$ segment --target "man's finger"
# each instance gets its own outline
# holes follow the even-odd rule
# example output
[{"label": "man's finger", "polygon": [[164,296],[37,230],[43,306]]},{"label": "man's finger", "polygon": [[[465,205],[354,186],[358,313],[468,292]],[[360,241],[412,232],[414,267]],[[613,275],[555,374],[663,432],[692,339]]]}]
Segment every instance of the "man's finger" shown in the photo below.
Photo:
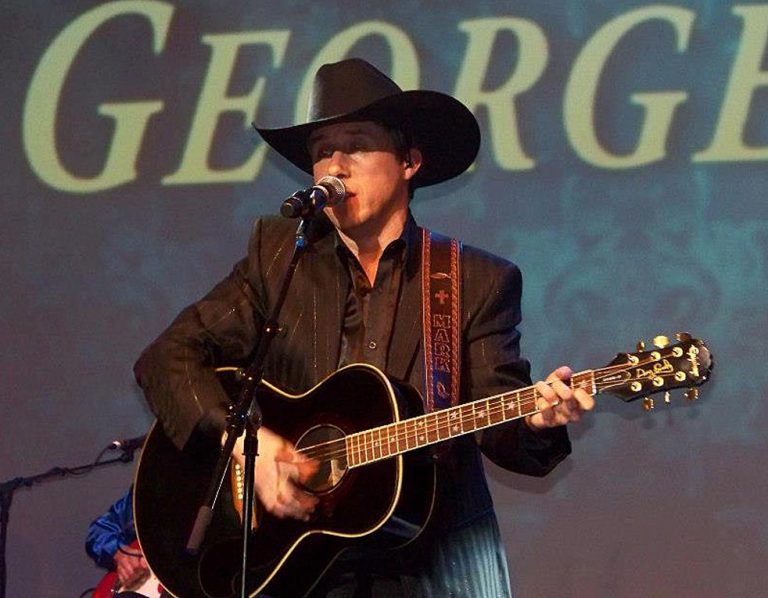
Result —
[{"label": "man's finger", "polygon": [[561,366],[555,370],[546,378],[546,382],[551,383],[557,380],[564,381],[569,381],[573,373],[570,367],[566,366]]}]

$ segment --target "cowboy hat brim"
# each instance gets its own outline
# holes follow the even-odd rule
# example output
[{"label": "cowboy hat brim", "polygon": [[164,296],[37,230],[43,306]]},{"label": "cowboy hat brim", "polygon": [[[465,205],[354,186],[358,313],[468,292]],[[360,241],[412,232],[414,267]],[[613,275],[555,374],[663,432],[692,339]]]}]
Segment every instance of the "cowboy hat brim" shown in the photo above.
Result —
[{"label": "cowboy hat brim", "polygon": [[413,187],[424,187],[448,180],[464,172],[474,161],[480,146],[480,131],[475,117],[461,102],[443,93],[425,90],[411,90],[392,94],[353,111],[326,117],[308,123],[282,128],[264,128],[252,124],[264,140],[281,155],[303,171],[312,174],[313,166],[308,147],[308,141],[312,132],[319,128],[341,122],[358,121],[373,121],[400,128],[411,136],[413,143],[422,153],[423,161],[421,167],[412,180]]}]

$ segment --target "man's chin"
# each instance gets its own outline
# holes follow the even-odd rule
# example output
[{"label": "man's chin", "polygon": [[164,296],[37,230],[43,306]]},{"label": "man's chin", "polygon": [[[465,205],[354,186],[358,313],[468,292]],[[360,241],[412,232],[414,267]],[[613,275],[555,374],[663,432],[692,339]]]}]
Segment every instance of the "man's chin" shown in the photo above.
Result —
[{"label": "man's chin", "polygon": [[365,218],[357,211],[344,205],[325,210],[327,215],[336,228],[341,230],[349,234],[353,233],[365,224]]}]

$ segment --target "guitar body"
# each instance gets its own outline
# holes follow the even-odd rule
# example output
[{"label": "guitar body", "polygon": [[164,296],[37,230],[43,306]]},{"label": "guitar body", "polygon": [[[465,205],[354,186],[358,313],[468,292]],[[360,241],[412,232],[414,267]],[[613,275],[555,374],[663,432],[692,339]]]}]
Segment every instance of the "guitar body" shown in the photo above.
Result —
[{"label": "guitar body", "polygon": [[[251,536],[248,586],[251,596],[261,592],[274,596],[301,596],[307,594],[342,552],[363,544],[392,549],[408,543],[421,532],[431,513],[435,490],[434,466],[423,450],[380,460],[361,467],[349,468],[344,455],[326,461],[307,486],[320,500],[310,522],[275,518],[259,507],[256,514],[257,525]],[[238,591],[242,539],[239,520],[228,484],[224,484],[203,546],[197,557],[186,556],[184,548],[216,463],[219,445],[202,441],[179,452],[156,423],[148,436],[138,469],[134,500],[136,525],[147,562],[169,592],[185,598],[194,596],[223,597],[235,595]],[[364,365],[353,365],[339,371],[302,396],[288,395],[265,383],[256,394],[263,416],[263,425],[294,443],[301,450],[421,414],[420,395],[408,386],[394,386],[377,368]]]}]

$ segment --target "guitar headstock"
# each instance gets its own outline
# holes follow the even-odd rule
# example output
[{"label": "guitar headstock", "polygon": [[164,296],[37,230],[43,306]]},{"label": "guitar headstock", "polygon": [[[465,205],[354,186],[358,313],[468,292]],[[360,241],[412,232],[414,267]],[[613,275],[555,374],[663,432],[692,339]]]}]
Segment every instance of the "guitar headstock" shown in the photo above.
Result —
[{"label": "guitar headstock", "polygon": [[688,391],[684,394],[688,400],[698,399],[698,388],[708,380],[713,366],[712,356],[704,341],[692,337],[687,333],[679,333],[675,335],[678,342],[672,343],[664,335],[653,338],[654,348],[646,351],[644,342],[638,343],[638,351],[633,353],[621,353],[607,366],[595,371],[595,385],[598,392],[608,392],[618,396],[628,402],[644,397],[643,405],[646,410],[653,408],[654,402],[648,396],[660,392],[666,392],[665,401],[669,402],[669,390],[686,387]]}]

